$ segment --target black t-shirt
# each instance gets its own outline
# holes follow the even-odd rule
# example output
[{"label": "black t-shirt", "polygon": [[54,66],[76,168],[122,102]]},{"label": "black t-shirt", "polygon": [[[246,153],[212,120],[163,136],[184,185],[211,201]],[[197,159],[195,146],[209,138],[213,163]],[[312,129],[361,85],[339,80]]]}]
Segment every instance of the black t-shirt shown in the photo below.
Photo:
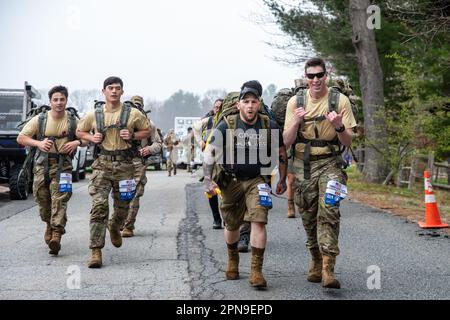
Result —
[{"label": "black t-shirt", "polygon": [[[261,171],[261,168],[272,168],[276,165],[279,158],[279,148],[284,145],[283,140],[282,133],[275,121],[270,120],[270,130],[262,130],[262,121],[260,117],[254,125],[250,125],[242,121],[238,115],[236,122],[236,130],[234,130],[234,137],[233,141],[229,135],[233,134],[233,130],[228,130],[227,123],[223,120],[219,123],[214,132],[211,142],[215,147],[223,150],[223,154],[222,158],[217,160],[217,163],[224,164],[227,170],[235,173],[237,177],[247,179],[256,177],[260,175],[268,175],[267,170]],[[235,155],[233,159],[229,156],[231,154]],[[268,140],[269,133],[272,137]],[[272,146],[267,146],[269,141]]]}]

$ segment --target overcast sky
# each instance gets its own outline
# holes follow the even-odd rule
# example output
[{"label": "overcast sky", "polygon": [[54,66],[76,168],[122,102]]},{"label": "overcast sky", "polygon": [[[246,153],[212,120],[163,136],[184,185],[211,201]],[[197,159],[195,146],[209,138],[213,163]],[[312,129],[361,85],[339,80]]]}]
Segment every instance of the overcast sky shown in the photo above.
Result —
[{"label": "overcast sky", "polygon": [[57,84],[67,85],[70,90],[100,88],[106,76],[117,75],[123,79],[126,94],[138,94],[160,100],[168,98],[171,94],[180,89],[200,94],[211,88],[222,88],[226,90],[237,90],[244,81],[252,79],[260,80],[264,88],[272,82],[279,88],[293,85],[293,79],[302,73],[299,68],[288,67],[272,60],[277,51],[264,43],[271,40],[271,36],[252,21],[255,14],[267,12],[260,0],[79,0],[0,0],[0,87],[21,87],[25,79],[38,88],[48,88]]}]

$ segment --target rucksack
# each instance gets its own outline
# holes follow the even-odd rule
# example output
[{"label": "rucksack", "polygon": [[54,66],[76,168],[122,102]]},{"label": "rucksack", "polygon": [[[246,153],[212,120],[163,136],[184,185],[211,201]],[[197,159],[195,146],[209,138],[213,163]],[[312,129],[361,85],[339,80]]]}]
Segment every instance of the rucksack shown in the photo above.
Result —
[{"label": "rucksack", "polygon": [[275,120],[282,131],[284,129],[285,120],[287,104],[291,97],[293,96],[301,90],[307,89],[307,86],[303,84],[303,81],[301,81],[296,88],[282,88],[276,93],[274,97],[271,105],[271,109],[274,115]]},{"label": "rucksack", "polygon": [[[225,97],[222,103],[222,108],[214,117],[212,129],[213,129],[223,120],[227,123],[228,129],[235,130],[237,121],[239,114],[236,104],[239,100],[240,92],[230,92]],[[261,120],[261,127],[268,130],[268,143],[271,144],[270,120],[275,120],[274,115],[268,107],[261,99],[261,105],[258,114]],[[224,187],[226,183],[230,178],[222,164],[215,164],[213,169],[212,180],[216,182],[220,187]],[[213,135],[213,130],[211,131],[206,141],[206,145],[210,143],[210,140]]]},{"label": "rucksack", "polygon": [[[344,151],[337,134],[333,140],[329,141],[317,139],[306,139],[302,134],[302,128],[301,128],[298,133],[295,144],[301,143],[305,144],[304,159],[304,176],[306,180],[310,178],[310,147],[329,147],[332,154],[342,165],[345,169],[346,165],[342,159],[338,157]],[[342,86],[343,80],[335,82],[333,86],[329,88],[328,109],[328,113],[333,111],[337,112],[339,107],[340,94],[349,94],[349,91],[344,91]],[[297,107],[307,105],[307,89],[301,89],[296,93]],[[311,118],[305,118],[301,125],[302,126],[307,122],[318,122],[326,120],[325,114]],[[351,103],[352,113],[357,112],[355,103]],[[334,146],[338,146],[338,150],[336,153]],[[316,129],[315,130],[316,138],[318,134]],[[295,151],[295,145],[292,147]]]},{"label": "rucksack", "polygon": [[[239,114],[239,111],[235,103],[239,101],[239,92],[231,92],[226,95],[223,101],[221,110],[215,115],[214,120],[213,129],[225,118],[231,115]],[[270,119],[276,121],[275,116],[271,109],[266,105],[261,98],[261,105],[258,113],[268,116]]]},{"label": "rucksack", "polygon": [[287,104],[291,97],[295,95],[295,93],[294,89],[288,88],[284,88],[280,90],[279,90],[274,97],[274,98],[271,105],[272,112],[273,110],[275,120],[279,126],[282,131],[284,128],[286,110]]},{"label": "rucksack", "polygon": [[[38,116],[38,132],[36,139],[41,141],[47,138],[45,135],[45,131],[48,117],[48,113],[51,109],[48,105],[43,105],[39,107],[31,109],[27,114],[27,119],[17,126],[22,129],[24,125],[30,121],[34,116]],[[48,154],[41,151],[36,147],[31,147],[23,164],[23,171],[27,172],[27,167],[33,163],[33,159],[37,161],[39,157],[43,157],[44,173],[44,181],[46,186],[50,185],[49,165],[48,160]],[[52,140],[68,137],[68,141],[74,141],[76,138],[76,129],[77,125],[76,122],[79,117],[77,110],[72,107],[67,107],[65,110],[68,115],[68,132],[66,135],[55,137],[48,137],[54,139]],[[59,183],[59,176],[62,171],[64,157],[58,154],[58,161],[57,180]]]},{"label": "rucksack", "polygon": [[[51,109],[51,107],[47,105],[43,105],[32,109],[26,114],[27,118],[16,127],[22,129],[25,125],[27,123],[33,118],[39,114],[38,123],[38,133],[36,138],[39,140],[43,140],[45,137],[45,130],[47,121],[48,113]],[[68,133],[64,137],[68,137],[69,141],[72,141],[76,139],[76,120],[80,118],[76,109],[72,107],[66,107],[65,111],[68,115]],[[61,137],[54,137],[57,138],[63,138]]]},{"label": "rucksack", "polygon": [[139,109],[130,101],[126,101],[122,104],[122,108],[119,119],[119,123],[115,124],[105,127],[104,118],[104,110],[103,106],[105,105],[105,101],[96,101],[94,106],[95,112],[96,126],[97,132],[104,134],[108,129],[112,128],[116,128],[120,130],[126,128],[127,123],[131,112],[131,108]]}]

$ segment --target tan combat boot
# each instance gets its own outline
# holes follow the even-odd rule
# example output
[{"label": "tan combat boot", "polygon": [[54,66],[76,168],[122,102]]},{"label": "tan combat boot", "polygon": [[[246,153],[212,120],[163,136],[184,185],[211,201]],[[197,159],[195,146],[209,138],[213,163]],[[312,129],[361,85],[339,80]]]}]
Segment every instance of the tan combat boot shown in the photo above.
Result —
[{"label": "tan combat boot", "polygon": [[88,267],[91,268],[100,268],[102,265],[102,254],[101,249],[97,248],[93,249],[92,250],[92,254],[90,259],[88,262]]},{"label": "tan combat boot", "polygon": [[225,272],[226,279],[229,280],[235,280],[239,279],[239,252],[237,247],[237,243],[236,243],[232,245],[227,244],[228,248],[228,259],[227,268]]},{"label": "tan combat boot", "polygon": [[52,229],[50,223],[47,222],[47,224],[44,236],[45,243],[48,245],[52,237]]},{"label": "tan combat boot", "polygon": [[122,243],[122,237],[120,232],[120,228],[114,228],[110,226],[109,229],[110,236],[111,242],[114,246],[118,248],[121,247]]},{"label": "tan combat boot", "polygon": [[310,250],[312,260],[311,258],[310,266],[307,279],[310,282],[316,283],[320,283],[322,279],[322,267],[323,263],[322,259],[322,255],[318,248],[315,248]]},{"label": "tan combat boot", "polygon": [[134,233],[132,229],[124,228],[122,232],[122,237],[133,237],[134,235]]},{"label": "tan combat boot", "polygon": [[256,288],[261,289],[262,289],[267,287],[267,283],[263,275],[262,270],[264,254],[265,248],[258,248],[252,247],[252,248],[251,271],[249,281],[250,285]]},{"label": "tan combat boot", "polygon": [[295,207],[294,200],[292,199],[288,199],[288,212],[287,217],[290,218],[295,218]]},{"label": "tan combat boot", "polygon": [[171,175],[171,170],[169,170],[168,173],[168,177],[172,176]]},{"label": "tan combat boot", "polygon": [[327,288],[331,288],[340,289],[340,284],[338,280],[334,277],[334,270],[336,259],[336,257],[323,254],[323,258],[322,279],[322,286]]},{"label": "tan combat boot", "polygon": [[60,241],[61,243],[61,236],[62,236],[61,232],[57,231],[53,231],[52,233],[52,237],[48,244],[48,245],[50,249],[49,254],[58,255],[59,252],[61,248]]}]

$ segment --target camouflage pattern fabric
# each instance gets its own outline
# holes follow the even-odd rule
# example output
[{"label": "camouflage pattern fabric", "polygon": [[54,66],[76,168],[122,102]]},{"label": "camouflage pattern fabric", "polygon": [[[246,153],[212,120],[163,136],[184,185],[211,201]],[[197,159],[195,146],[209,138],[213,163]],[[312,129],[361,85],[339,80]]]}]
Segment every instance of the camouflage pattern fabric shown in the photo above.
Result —
[{"label": "camouflage pattern fabric", "polygon": [[296,174],[295,203],[298,205],[307,237],[306,245],[309,250],[319,248],[321,252],[331,256],[337,256],[339,253],[338,241],[340,222],[340,215],[339,206],[326,205],[324,197],[328,181],[334,180],[346,185],[347,179],[347,175],[340,167],[337,160],[333,158],[311,161],[311,179],[307,180],[303,178],[303,171],[302,161],[295,159],[294,166]]},{"label": "camouflage pattern fabric", "polygon": [[[93,171],[90,183],[88,189],[93,201],[90,216],[90,249],[99,248],[104,248],[105,242],[106,228],[120,229],[127,217],[130,201],[119,200],[119,181],[124,180],[129,180],[133,179],[134,173],[134,167],[132,162],[124,160],[118,161],[112,161],[106,160],[105,156],[100,155],[95,161],[92,166]],[[113,197],[114,207],[113,213],[108,226],[109,210],[109,204],[108,202],[111,189]]]},{"label": "camouflage pattern fabric", "polygon": [[[67,204],[72,195],[72,192],[59,192],[59,184],[57,178],[58,163],[56,159],[49,159],[49,166],[50,186],[45,186],[44,165],[35,165],[34,170],[33,193],[35,199],[38,204],[40,216],[43,221],[49,223],[53,230],[61,232],[63,235],[65,232],[65,227],[67,220]],[[70,161],[65,161],[64,163],[62,172],[68,173],[72,173],[72,167]]]},{"label": "camouflage pattern fabric", "polygon": [[136,217],[140,207],[139,203],[140,199],[144,194],[145,186],[148,180],[147,181],[146,173],[147,165],[142,163],[142,159],[138,157],[133,159],[133,163],[135,171],[134,172],[134,178],[136,182],[136,193],[134,199],[130,202],[130,206],[128,211],[128,215],[126,219],[125,223],[123,227],[130,230],[134,230],[134,226],[136,219]]}]

